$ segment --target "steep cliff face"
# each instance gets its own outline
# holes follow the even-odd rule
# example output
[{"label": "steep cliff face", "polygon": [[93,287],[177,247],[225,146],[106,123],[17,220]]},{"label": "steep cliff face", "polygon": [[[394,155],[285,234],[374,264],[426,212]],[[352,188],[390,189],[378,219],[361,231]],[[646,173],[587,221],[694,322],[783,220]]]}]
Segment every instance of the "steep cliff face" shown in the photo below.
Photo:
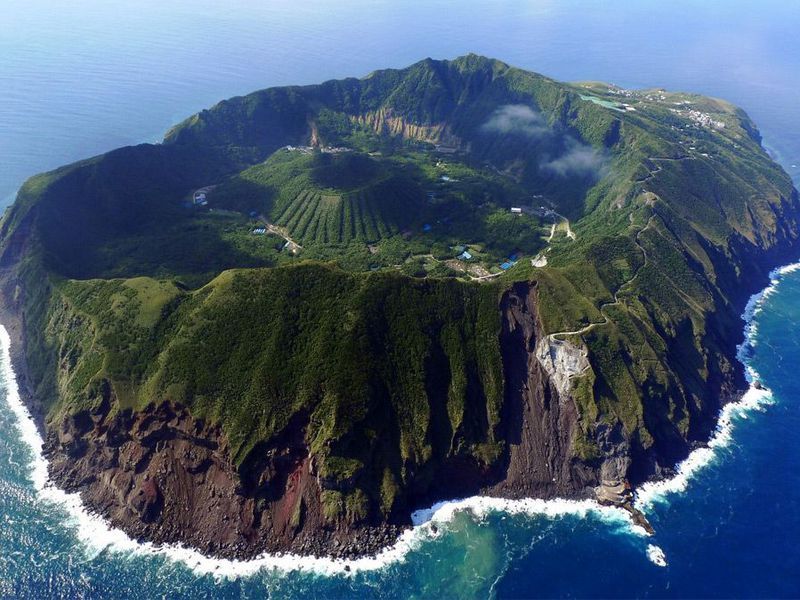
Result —
[{"label": "steep cliff face", "polygon": [[573,497],[577,495],[590,496],[597,481],[597,471],[584,463],[576,456],[575,442],[580,424],[580,416],[570,392],[570,371],[561,363],[554,364],[536,352],[546,338],[537,313],[536,286],[528,283],[517,283],[505,295],[502,302],[503,322],[501,342],[505,383],[504,423],[508,465],[504,479],[492,488],[492,493],[516,498],[527,497]]},{"label": "steep cliff face", "polygon": [[[161,145],[123,149],[30,179],[0,226],[3,321],[16,334],[14,359],[46,435],[53,477],[126,531],[144,539],[182,542],[222,556],[251,556],[265,550],[344,555],[369,553],[395,539],[413,509],[447,498],[483,493],[507,497],[587,497],[626,506],[632,485],[668,473],[692,448],[708,439],[721,405],[740,394],[746,382],[735,357],[743,303],[778,262],[797,256],[800,201],[788,177],[766,156],[746,115],[719,101],[678,94],[660,99],[632,91],[636,111],[621,110],[606,85],[569,86],[480,57],[471,56],[315,86],[272,89],[221,103],[176,127]],[[523,257],[503,275],[456,279],[441,256],[467,242],[486,253],[485,228],[519,223],[525,238],[545,237],[537,219],[510,214],[500,186],[476,177],[475,163],[494,177],[512,173],[548,207],[526,207],[551,224],[545,264]],[[398,154],[384,165],[397,194],[369,193],[353,170],[332,170],[346,181],[319,178],[302,160],[275,164],[276,148],[310,142],[348,146],[366,156],[344,158],[363,168],[368,154]],[[300,241],[340,266],[296,259],[261,241],[247,217],[267,220],[279,186],[293,224],[316,233]],[[187,207],[194,190],[214,183],[238,214]],[[373,264],[377,239],[366,230],[391,221],[386,240],[392,263]],[[673,108],[688,103],[726,126],[708,129]],[[328,187],[345,186],[359,202],[332,210]],[[397,138],[460,148],[448,157],[422,144],[399,144]],[[442,163],[451,162],[464,176],[441,176]],[[403,215],[394,221],[376,209],[386,205]],[[328,191],[310,196],[304,177]],[[289,222],[271,230],[295,237]],[[419,278],[400,275],[417,261]],[[437,206],[429,222],[417,213]]]},{"label": "steep cliff face", "polygon": [[353,122],[367,127],[379,135],[387,135],[399,137],[405,139],[440,144],[453,148],[459,148],[463,145],[463,141],[453,133],[447,123],[429,124],[419,124],[408,120],[402,115],[394,114],[390,108],[382,108],[378,110],[351,117]]},{"label": "steep cliff face", "polygon": [[[80,492],[88,505],[138,539],[185,543],[211,554],[229,557],[252,557],[264,551],[291,551],[299,553],[350,556],[372,553],[392,542],[409,522],[409,510],[442,499],[480,493],[512,498],[535,497],[593,497],[604,468],[602,461],[588,463],[576,455],[575,439],[582,423],[570,391],[569,371],[542,358],[536,350],[545,337],[537,312],[536,284],[520,282],[504,293],[499,307],[503,321],[499,335],[505,394],[499,429],[506,445],[498,462],[490,468],[451,451],[405,476],[403,509],[382,515],[379,507],[346,503],[341,511],[333,510],[324,497],[333,490],[348,499],[366,477],[380,477],[380,473],[365,474],[347,481],[331,480],[319,472],[320,456],[313,450],[307,411],[297,413],[279,433],[253,450],[243,463],[235,465],[229,441],[221,427],[193,417],[187,408],[160,400],[140,411],[120,410],[110,382],[102,383],[94,408],[67,415],[49,430],[46,446],[53,479],[68,490]],[[449,367],[429,362],[428,380],[447,379]],[[439,398],[429,397],[433,414]]]},{"label": "steep cliff face", "polygon": [[396,539],[401,527],[387,523],[367,523],[362,515],[350,514],[330,518],[321,502],[322,487],[306,442],[304,422],[292,422],[263,454],[258,464],[235,468],[227,439],[219,427],[193,418],[185,408],[163,403],[139,412],[110,412],[115,399],[109,394],[96,409],[66,417],[57,428],[50,428],[45,449],[52,479],[67,490],[79,492],[88,506],[134,537],[164,543],[183,543],[212,555],[249,559],[265,551],[291,551],[303,554],[346,556],[373,553]]}]

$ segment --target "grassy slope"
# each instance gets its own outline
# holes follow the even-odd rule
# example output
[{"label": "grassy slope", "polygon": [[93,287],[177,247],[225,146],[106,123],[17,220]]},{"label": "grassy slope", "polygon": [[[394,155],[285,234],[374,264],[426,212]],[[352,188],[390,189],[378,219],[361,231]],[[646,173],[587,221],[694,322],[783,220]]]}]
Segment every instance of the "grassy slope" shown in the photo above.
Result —
[{"label": "grassy slope", "polygon": [[[502,398],[497,287],[440,280],[411,281],[396,275],[356,276],[325,265],[307,263],[281,269],[227,271],[199,290],[185,293],[171,284],[150,279],[66,281],[59,284],[45,329],[50,333],[38,355],[65,357],[59,379],[49,383],[60,388],[50,419],[101,403],[105,386],[110,384],[118,401],[116,409],[141,409],[150,402],[169,400],[186,405],[199,417],[221,423],[229,437],[236,464],[244,463],[255,446],[278,435],[297,413],[308,423],[308,438],[322,476],[334,481],[354,479],[363,492],[392,508],[397,487],[408,485],[411,471],[418,477],[446,456],[468,455],[490,466],[500,455],[501,443],[496,434]],[[375,485],[393,480],[389,497]]]},{"label": "grassy slope", "polygon": [[[498,298],[509,281],[533,278],[540,287],[540,314],[548,332],[568,330],[611,319],[584,333],[593,368],[575,387],[587,439],[581,453],[592,456],[592,426],[599,420],[620,424],[643,450],[654,445],[667,454],[675,441],[700,434],[717,401],[716,381],[730,368],[730,330],[739,330],[729,298],[748,269],[758,269],[747,253],[771,248],[781,239],[781,227],[794,228],[791,181],[760,149],[748,118],[722,102],[694,99],[726,123],[724,131],[690,127],[664,103],[638,100],[636,112],[622,113],[579,98],[582,92],[615,101],[602,87],[575,88],[474,56],[452,62],[425,61],[402,71],[382,71],[362,80],[343,80],[310,87],[274,89],[226,101],[174,128],[163,145],[126,149],[29,180],[1,227],[6,242],[26,219],[35,225],[24,272],[28,290],[29,358],[42,397],[50,399],[51,420],[98,401],[106,381],[111,382],[122,409],[169,398],[186,403],[195,413],[221,422],[231,438],[238,463],[299,413],[309,421],[309,440],[333,480],[369,471],[360,484],[388,510],[412,470],[430,476],[441,457],[463,453],[489,464],[498,457],[497,423],[502,387],[498,339]],[[313,263],[268,270],[222,271],[226,269],[280,265],[286,258],[234,233],[247,218],[196,216],[177,206],[194,188],[231,177],[218,193],[233,209],[265,211],[320,246],[318,257],[340,258],[343,248],[305,234],[314,215],[290,208],[299,197],[308,204],[310,189],[345,197],[381,181],[385,167],[371,162],[353,168],[331,170],[316,157],[286,159],[276,170],[259,164],[281,145],[306,143],[311,119],[326,143],[349,143],[361,149],[397,147],[397,139],[361,126],[352,117],[382,111],[427,128],[446,123],[448,134],[473,143],[473,158],[513,167],[521,186],[545,191],[572,220],[578,240],[555,239],[544,270],[520,264],[493,286],[432,279],[417,281],[390,274],[360,275]],[[509,135],[487,140],[479,127],[498,105],[533,104],[556,131],[581,139],[608,154],[611,173],[598,183],[573,177],[566,185],[543,173],[538,161],[550,142]],[[389,233],[409,222],[409,214],[383,213],[376,207]],[[353,258],[358,271],[375,258]],[[342,238],[345,207],[337,216]],[[404,259],[408,250],[398,242],[397,254]]]}]

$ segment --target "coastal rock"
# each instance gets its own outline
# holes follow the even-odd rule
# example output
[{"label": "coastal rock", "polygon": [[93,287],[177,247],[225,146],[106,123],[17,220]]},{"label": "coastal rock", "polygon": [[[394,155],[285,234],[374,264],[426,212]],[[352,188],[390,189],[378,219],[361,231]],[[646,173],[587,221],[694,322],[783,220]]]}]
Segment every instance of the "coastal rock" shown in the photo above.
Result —
[{"label": "coastal rock", "polygon": [[[664,476],[714,432],[720,407],[748,387],[736,355],[743,304],[776,264],[797,253],[800,200],[787,175],[770,162],[747,115],[724,102],[678,95],[680,102],[704,102],[727,127],[701,132],[711,154],[692,150],[697,129],[642,99],[635,111],[615,110],[604,86],[573,87],[472,54],[455,61],[423,61],[412,67],[315,86],[273,89],[222,102],[170,130],[162,144],[125,148],[31,179],[0,224],[0,291],[22,391],[44,434],[51,478],[63,488],[80,493],[87,506],[138,539],[182,543],[218,557],[250,558],[266,550],[344,556],[368,554],[395,541],[417,507],[480,493],[509,498],[594,498],[631,510],[630,491],[647,479]],[[361,256],[367,236],[411,240],[419,211],[443,208],[442,190],[466,196],[461,210],[488,206],[502,227],[568,212],[575,229],[550,229],[546,265],[511,258],[493,273],[454,276],[435,250],[413,277],[402,275],[410,261],[377,273],[339,268],[333,261]],[[305,261],[270,268],[261,253],[249,254],[204,216],[186,245],[158,224],[173,222],[175,206],[212,182],[222,208],[265,220],[250,204],[257,198],[295,194],[288,223],[314,228],[317,243],[331,252],[332,263]],[[420,155],[401,168],[379,151],[333,147],[330,137],[379,135],[380,148],[415,147],[433,173],[428,194],[413,184]],[[554,152],[575,146],[598,160],[594,175],[560,182],[541,144],[552,141]],[[498,188],[528,183],[554,196],[511,214],[493,201],[496,177],[508,177]],[[474,190],[437,171],[469,151],[463,170],[481,163],[489,173]],[[369,190],[328,194],[327,183],[341,189],[366,172]],[[433,237],[457,220],[445,215],[423,231]],[[486,128],[481,120],[510,112],[513,121]],[[614,186],[596,185],[607,167],[613,169]],[[491,257],[497,250],[487,238],[479,253]],[[272,184],[295,168],[301,171],[273,190]],[[524,131],[547,131],[533,144]]]},{"label": "coastal rock", "polygon": [[585,348],[578,347],[565,340],[558,339],[551,336],[543,336],[537,342],[535,352],[536,358],[551,378],[554,384],[562,396],[568,396],[571,390],[572,378],[585,372],[590,366]]}]

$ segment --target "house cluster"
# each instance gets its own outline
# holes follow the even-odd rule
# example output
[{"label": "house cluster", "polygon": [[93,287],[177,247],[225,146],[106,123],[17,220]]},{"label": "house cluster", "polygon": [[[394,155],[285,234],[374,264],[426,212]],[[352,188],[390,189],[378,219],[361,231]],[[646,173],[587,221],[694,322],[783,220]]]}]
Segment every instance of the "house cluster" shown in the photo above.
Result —
[{"label": "house cluster", "polygon": [[638,95],[636,91],[622,88],[614,87],[610,87],[607,89],[607,93],[615,95],[618,95],[630,98],[636,97]]},{"label": "house cluster", "polygon": [[296,254],[300,251],[300,246],[295,242],[290,240],[286,240],[281,249],[282,251],[286,251],[292,254]]},{"label": "house cluster", "polygon": [[290,152],[299,152],[305,154],[313,154],[313,148],[309,146],[298,146],[288,145],[283,148]]},{"label": "house cluster", "polygon": [[[531,206],[521,207],[520,210],[523,213],[534,215],[543,218],[549,218],[553,219],[557,216],[555,212],[550,208],[541,204],[540,206],[536,207]],[[511,212],[517,212],[512,207]]]},{"label": "house cluster", "polygon": [[470,261],[473,257],[472,253],[470,253],[466,246],[462,245],[458,245],[453,247],[454,252],[457,254],[456,259],[464,261]]},{"label": "house cluster", "polygon": [[318,149],[323,153],[335,154],[351,152],[352,150],[351,148],[343,147],[329,147],[323,146]]},{"label": "house cluster", "polygon": [[314,151],[317,150],[323,153],[336,154],[351,152],[352,149],[345,147],[332,147],[322,146],[318,147],[312,146],[298,146],[288,145],[283,148],[290,152],[300,152],[304,154],[313,154]]},{"label": "house cluster", "polygon": [[435,147],[435,151],[444,154],[455,154],[459,149],[451,146],[441,145],[436,144]]},{"label": "house cluster", "polygon": [[666,100],[665,90],[657,90],[648,92],[626,89],[614,86],[606,89],[607,93],[614,95],[622,96],[628,98],[640,98],[652,102],[662,102]]},{"label": "house cluster", "polygon": [[711,115],[697,110],[691,109],[687,110],[683,109],[669,109],[673,112],[684,118],[690,120],[694,124],[699,127],[722,129],[725,128],[725,123],[714,119]]},{"label": "house cluster", "polygon": [[504,271],[508,270],[515,265],[518,261],[518,256],[516,253],[509,256],[507,260],[500,264],[500,268]]},{"label": "house cluster", "polygon": [[208,204],[207,193],[199,190],[194,193],[193,198],[193,204],[197,206],[205,206]]}]

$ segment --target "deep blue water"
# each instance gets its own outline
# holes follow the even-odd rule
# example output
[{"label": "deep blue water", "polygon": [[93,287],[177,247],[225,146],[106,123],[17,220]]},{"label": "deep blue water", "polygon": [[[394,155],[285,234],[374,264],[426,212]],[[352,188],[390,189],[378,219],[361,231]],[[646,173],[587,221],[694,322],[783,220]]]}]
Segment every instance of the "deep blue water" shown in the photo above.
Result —
[{"label": "deep blue water", "polygon": [[[149,0],[127,3],[108,0],[5,0],[0,6],[0,199],[10,200],[23,179],[36,172],[123,144],[156,140],[173,122],[222,98],[271,85],[306,83],[410,63],[426,56],[444,58],[475,51],[564,80],[600,79],[631,87],[659,86],[716,95],[742,105],[760,125],[767,143],[797,182],[800,162],[800,2],[767,0],[754,4],[740,0],[501,2],[275,1]],[[483,509],[457,512],[435,537],[421,529],[411,552],[379,569],[346,574],[323,563],[316,573],[263,569],[247,576],[219,577],[160,553],[124,549],[129,545],[51,500],[55,492],[38,493],[31,478],[33,454],[17,428],[17,417],[0,397],[0,597],[323,597],[353,595],[360,597],[683,596],[800,596],[800,409],[795,401],[800,393],[800,271],[784,275],[755,317],[755,345],[747,360],[772,390],[772,402],[733,418],[732,441],[716,448],[712,462],[694,473],[683,491],[670,494],[647,509],[657,532],[653,539],[637,535],[614,513],[551,516],[532,511]],[[649,544],[663,549],[669,565],[661,568],[647,558]]]}]

